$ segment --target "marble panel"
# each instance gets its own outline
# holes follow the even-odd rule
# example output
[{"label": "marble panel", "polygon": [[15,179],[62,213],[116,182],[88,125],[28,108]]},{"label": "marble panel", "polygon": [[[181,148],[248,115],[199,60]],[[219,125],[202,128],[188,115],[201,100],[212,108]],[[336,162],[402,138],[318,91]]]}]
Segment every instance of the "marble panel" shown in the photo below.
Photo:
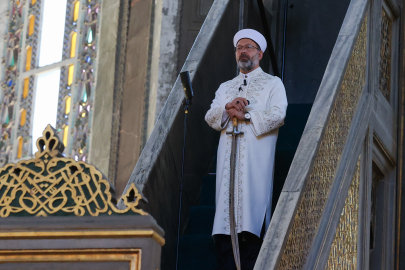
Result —
[{"label": "marble panel", "polygon": [[115,77],[115,61],[117,41],[118,22],[120,1],[110,0],[106,0],[102,2],[101,13],[100,37],[98,57],[97,76],[97,82],[94,101],[94,107],[92,127],[90,143],[90,150],[88,162],[97,167],[104,175],[108,175],[110,151],[111,139],[111,128],[113,108],[114,81]]},{"label": "marble panel", "polygon": [[148,84],[147,78],[150,61],[150,44],[152,31],[151,28],[152,5],[153,1],[148,0],[142,1],[133,1],[131,5],[128,34],[125,70],[120,120],[120,127],[118,147],[118,160],[116,170],[116,191],[119,196],[125,187],[139,157],[143,142],[142,137],[146,131],[145,120],[147,116]]},{"label": "marble panel", "polygon": [[175,82],[177,75],[177,70],[179,38],[180,21],[181,1],[177,0],[169,0],[163,1],[160,45],[160,51],[158,83],[156,98],[156,119],[157,119]]},{"label": "marble panel", "polygon": [[[0,46],[0,51],[1,57],[3,57],[4,43],[3,38],[6,32],[7,26],[7,21],[8,5],[8,1],[0,1],[0,39],[1,37]],[[3,65],[0,65],[0,74],[2,73]]]}]

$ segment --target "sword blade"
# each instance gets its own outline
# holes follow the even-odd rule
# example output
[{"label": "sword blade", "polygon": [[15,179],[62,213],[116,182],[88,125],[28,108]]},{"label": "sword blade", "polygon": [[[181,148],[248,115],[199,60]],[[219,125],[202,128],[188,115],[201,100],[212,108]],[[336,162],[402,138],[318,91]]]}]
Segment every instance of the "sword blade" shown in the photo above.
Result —
[{"label": "sword blade", "polygon": [[232,145],[231,150],[230,165],[231,171],[230,171],[229,202],[229,209],[230,231],[232,244],[234,257],[236,266],[238,270],[241,270],[240,258],[238,238],[236,225],[235,218],[235,206],[234,202],[235,180],[236,159],[237,145],[237,137],[236,126],[234,129],[234,133],[232,137]]}]

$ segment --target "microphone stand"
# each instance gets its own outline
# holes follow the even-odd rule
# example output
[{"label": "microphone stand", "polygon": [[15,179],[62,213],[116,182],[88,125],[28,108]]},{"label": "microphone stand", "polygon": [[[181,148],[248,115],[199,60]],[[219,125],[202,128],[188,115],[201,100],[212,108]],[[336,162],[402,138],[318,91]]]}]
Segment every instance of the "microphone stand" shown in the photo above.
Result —
[{"label": "microphone stand", "polygon": [[192,89],[191,82],[189,76],[189,72],[187,71],[180,74],[182,82],[185,95],[185,98],[182,103],[184,110],[185,115],[184,119],[183,142],[182,156],[181,177],[179,189],[180,194],[179,195],[179,202],[178,223],[177,234],[176,257],[176,270],[178,269],[179,259],[179,255],[180,233],[181,223],[182,201],[182,197],[184,186],[183,187],[184,175],[185,152],[186,142],[187,119],[188,113],[189,105],[192,105],[193,90]]},{"label": "microphone stand", "polygon": [[182,201],[183,188],[184,170],[185,153],[186,139],[186,130],[187,124],[188,108],[190,104],[191,106],[191,101],[184,98],[183,103],[185,116],[184,119],[183,143],[182,157],[181,178],[179,190],[180,192],[179,203],[178,224],[177,236],[176,257],[176,270],[178,269],[179,257],[179,251],[180,235],[181,221]]}]

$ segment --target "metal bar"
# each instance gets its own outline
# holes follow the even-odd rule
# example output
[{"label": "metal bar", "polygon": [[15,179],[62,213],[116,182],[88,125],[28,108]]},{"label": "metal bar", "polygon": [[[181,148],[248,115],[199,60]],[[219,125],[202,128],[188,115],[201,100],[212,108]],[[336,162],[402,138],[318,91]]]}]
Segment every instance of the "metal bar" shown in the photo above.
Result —
[{"label": "metal bar", "polygon": [[245,0],[240,0],[239,15],[239,30],[242,30],[244,27],[244,10],[245,12],[244,8]]},{"label": "metal bar", "polygon": [[273,74],[278,77],[280,76],[279,73],[277,61],[272,41],[269,27],[265,13],[265,8],[262,0],[257,0],[257,2],[262,23],[264,32],[264,35],[267,41],[267,45],[273,71]]},{"label": "metal bar", "polygon": [[285,0],[284,3],[284,21],[283,38],[283,43],[282,60],[282,77],[281,77],[283,84],[284,82],[285,66],[286,48],[286,41],[287,23],[288,5],[288,0]]},{"label": "metal bar", "polygon": [[176,265],[175,269],[177,270],[178,269],[179,259],[179,255],[180,235],[181,222],[182,202],[183,187],[184,171],[185,154],[186,138],[187,119],[188,113],[188,103],[186,103],[184,107],[185,114],[184,121],[183,145],[182,160],[181,176],[180,185],[179,205],[178,220],[177,238],[176,253]]}]

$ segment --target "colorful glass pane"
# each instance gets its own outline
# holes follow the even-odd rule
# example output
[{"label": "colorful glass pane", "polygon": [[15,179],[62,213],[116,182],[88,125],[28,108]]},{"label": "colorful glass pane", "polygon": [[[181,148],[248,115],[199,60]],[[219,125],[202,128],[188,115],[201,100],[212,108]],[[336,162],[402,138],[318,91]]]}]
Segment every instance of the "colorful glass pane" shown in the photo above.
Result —
[{"label": "colorful glass pane", "polygon": [[88,92],[84,89],[82,94],[81,101],[84,103],[86,103],[88,98],[87,93]]},{"label": "colorful glass pane", "polygon": [[31,68],[32,51],[32,47],[31,46],[27,46],[26,51],[26,68],[25,66],[26,71],[29,71]]},{"label": "colorful glass pane", "polygon": [[26,122],[26,110],[24,109],[23,108],[20,112],[20,126],[24,126]]},{"label": "colorful glass pane", "polygon": [[68,71],[68,86],[72,85],[73,81],[74,73],[74,65],[70,65]]},{"label": "colorful glass pane", "polygon": [[20,136],[18,139],[18,149],[17,158],[21,158],[22,157],[23,147],[24,146],[23,143],[24,145],[23,137]]},{"label": "colorful glass pane", "polygon": [[6,127],[9,123],[10,122],[9,113],[8,106],[5,104],[3,108],[2,115],[2,123],[3,127]]},{"label": "colorful glass pane", "polygon": [[83,46],[81,46],[78,55],[80,66],[80,76],[77,80],[78,84],[76,99],[74,100],[77,111],[76,118],[74,122],[74,127],[72,127],[72,141],[73,141],[71,153],[72,156],[77,156],[78,160],[86,160],[88,153],[88,141],[91,128],[91,118],[92,112],[90,109],[92,105],[94,93],[95,72],[94,69],[97,65],[97,35],[99,24],[98,17],[100,6],[99,1],[94,0],[90,1],[86,0],[81,9],[86,11],[84,15],[83,29],[82,30],[84,34],[82,42]]},{"label": "colorful glass pane", "polygon": [[86,38],[86,43],[87,41],[88,45],[92,45],[91,44],[93,41],[93,32],[90,26],[88,29],[88,30]]},{"label": "colorful glass pane", "polygon": [[[6,24],[7,33],[4,38],[3,63],[4,67],[0,75],[1,79],[0,88],[0,125],[1,129],[0,150],[0,167],[10,162],[13,162],[13,158],[17,157],[18,151],[18,139],[20,135],[23,139],[21,143],[26,141],[24,137],[19,134],[21,129],[25,129],[29,120],[28,118],[29,112],[24,106],[24,100],[21,96],[16,94],[21,90],[19,75],[26,70],[26,66],[29,70],[36,64],[30,59],[35,58],[31,53],[35,50],[27,40],[35,37],[35,32],[37,28],[34,27],[34,34],[29,37],[32,5],[32,0],[24,1],[11,0],[3,2],[8,2],[9,12],[2,14],[6,16],[3,20]],[[26,118],[24,127],[20,127],[21,121],[24,123],[24,115],[21,115],[22,109],[26,110]],[[13,113],[16,105],[20,110],[19,114]],[[24,144],[20,153],[24,154]],[[36,20],[34,24],[39,24]],[[23,59],[19,56],[23,54]],[[23,87],[24,80],[21,81]],[[18,120],[14,118],[18,115]],[[21,44],[25,44],[23,48]]]},{"label": "colorful glass pane", "polygon": [[71,36],[71,50],[70,54],[71,58],[74,58],[75,57],[76,47],[77,34],[75,31]]},{"label": "colorful glass pane", "polygon": [[37,1],[36,0],[32,0],[31,2],[32,6],[33,4],[34,6]]},{"label": "colorful glass pane", "polygon": [[34,15],[30,15],[29,18],[29,24],[28,35],[30,36],[34,33],[35,25],[35,17]]},{"label": "colorful glass pane", "polygon": [[15,60],[13,51],[10,48],[8,51],[8,64],[9,68],[13,68],[15,65]]},{"label": "colorful glass pane", "polygon": [[68,133],[69,127],[66,125],[63,129],[63,142],[66,148],[68,141]]},{"label": "colorful glass pane", "polygon": [[76,1],[74,5],[73,20],[75,23],[78,20],[80,7],[80,1]]},{"label": "colorful glass pane", "polygon": [[24,100],[28,95],[29,89],[29,78],[25,78],[24,81],[23,96]]},{"label": "colorful glass pane", "polygon": [[65,113],[67,116],[70,112],[71,102],[71,97],[67,97],[65,103]]}]

